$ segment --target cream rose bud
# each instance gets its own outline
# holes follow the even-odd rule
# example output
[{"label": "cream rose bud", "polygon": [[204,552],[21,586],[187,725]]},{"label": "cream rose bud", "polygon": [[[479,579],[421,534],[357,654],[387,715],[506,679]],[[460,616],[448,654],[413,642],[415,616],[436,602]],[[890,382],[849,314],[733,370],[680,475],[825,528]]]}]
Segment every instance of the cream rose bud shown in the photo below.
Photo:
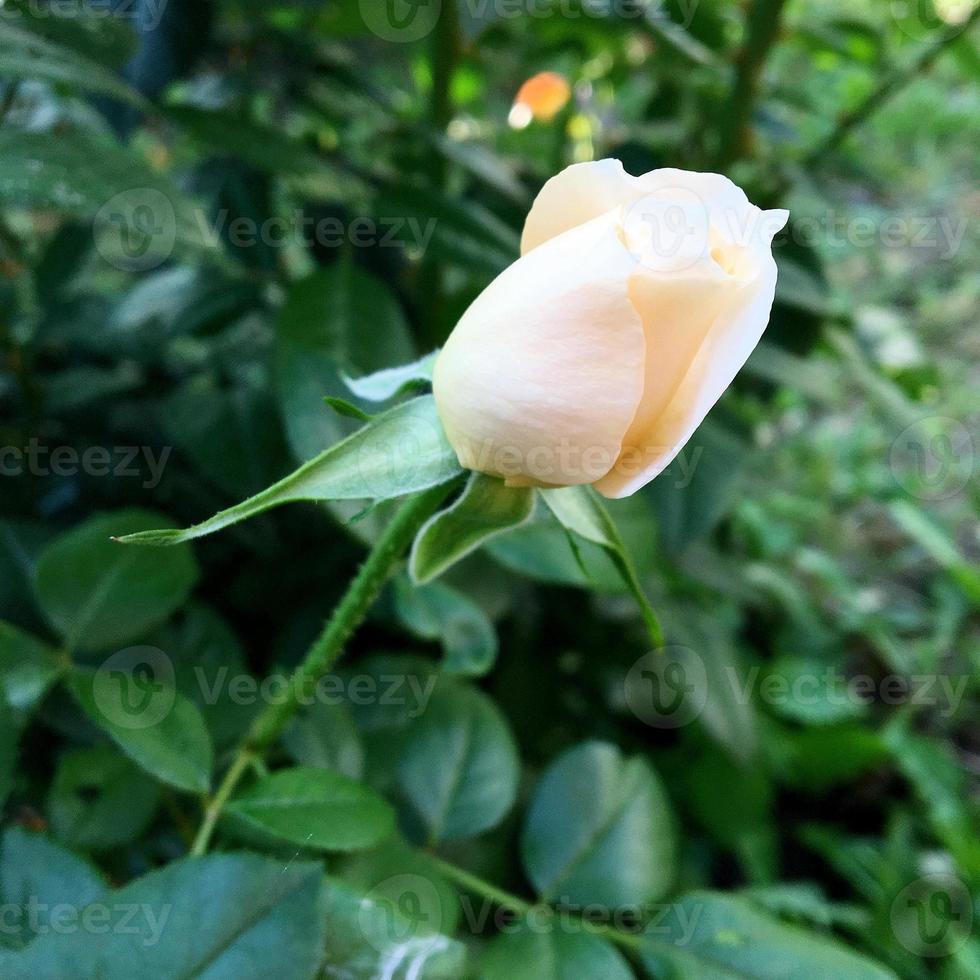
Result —
[{"label": "cream rose bud", "polygon": [[655,478],[679,452],[757,345],[770,316],[777,277],[770,242],[789,217],[785,210],[760,211],[731,180],[719,175],[661,168],[638,178],[627,174],[618,160],[573,165],[546,182],[525,222],[521,258],[502,273],[468,308],[436,360],[433,383],[438,410],[450,442],[464,467],[503,477],[511,485],[559,486],[591,483],[607,497],[626,497]]}]

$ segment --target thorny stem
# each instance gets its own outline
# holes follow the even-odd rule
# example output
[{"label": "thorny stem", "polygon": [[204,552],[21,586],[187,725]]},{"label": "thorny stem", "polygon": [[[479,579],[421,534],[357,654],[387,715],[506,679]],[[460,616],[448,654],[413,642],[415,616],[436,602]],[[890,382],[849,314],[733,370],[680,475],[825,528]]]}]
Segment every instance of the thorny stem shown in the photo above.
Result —
[{"label": "thorny stem", "polygon": [[268,704],[252,723],[218,789],[205,805],[204,817],[190,852],[198,857],[205,853],[222,812],[242,777],[249,768],[261,762],[263,756],[298,710],[305,696],[325,674],[333,668],[343,653],[346,642],[363,620],[384,586],[396,570],[419,529],[458,484],[458,479],[417,494],[408,499],[395,514],[378,539],[325,626],[290,679],[287,697],[273,704]]}]

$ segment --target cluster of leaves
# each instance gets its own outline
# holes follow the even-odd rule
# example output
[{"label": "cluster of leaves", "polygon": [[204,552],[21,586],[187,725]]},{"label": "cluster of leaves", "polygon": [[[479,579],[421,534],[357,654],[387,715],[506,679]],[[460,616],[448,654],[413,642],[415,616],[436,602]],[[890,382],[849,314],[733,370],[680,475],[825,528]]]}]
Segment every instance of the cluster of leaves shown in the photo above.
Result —
[{"label": "cluster of leaves", "polygon": [[[968,254],[940,268],[919,252],[839,254],[790,234],[777,253],[781,278],[772,327],[744,377],[664,477],[604,515],[586,493],[508,494],[478,476],[429,524],[337,670],[222,808],[213,855],[187,857],[207,806],[249,725],[303,655],[400,496],[453,478],[457,471],[425,389],[427,359],[474,296],[516,256],[520,222],[540,182],[570,160],[613,154],[635,173],[660,165],[731,168],[761,203],[789,202],[796,217],[845,199],[889,214],[920,178],[893,145],[909,133],[900,108],[878,117],[873,142],[814,165],[807,151],[936,27],[912,11],[886,18],[875,4],[802,3],[747,74],[772,66],[748,133],[732,132],[731,72],[746,21],[726,2],[559,5],[554,16],[503,17],[497,5],[444,2],[430,36],[407,43],[377,37],[362,4],[138,2],[135,19],[9,0],[0,10],[0,298],[0,482],[0,806],[0,975],[7,977],[561,978],[976,977],[980,947],[970,935],[980,871],[970,773],[976,771],[977,630],[976,499],[960,454],[939,488],[900,441],[957,437],[977,380],[933,353],[969,326]],[[922,151],[954,186],[974,159],[976,43],[965,33],[928,86],[912,93],[938,120]],[[564,72],[576,85],[575,101],[553,121],[514,131],[505,122],[516,82],[543,68]],[[669,641],[654,671],[703,665],[705,688],[684,691],[676,726],[650,710],[648,594]],[[955,702],[881,697],[894,677],[961,680]],[[917,358],[894,361],[913,317],[933,325]],[[839,698],[835,685],[858,675],[873,680],[867,699]],[[782,4],[756,1],[756,19],[779,18]],[[167,548],[115,544],[129,533]],[[929,876],[947,883],[936,913]],[[923,207],[961,207],[952,191]]]}]

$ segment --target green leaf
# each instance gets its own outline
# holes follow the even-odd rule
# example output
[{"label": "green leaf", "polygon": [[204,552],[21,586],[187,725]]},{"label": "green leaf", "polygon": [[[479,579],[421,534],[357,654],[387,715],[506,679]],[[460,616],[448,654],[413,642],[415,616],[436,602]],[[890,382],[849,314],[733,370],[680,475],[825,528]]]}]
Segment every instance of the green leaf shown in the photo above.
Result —
[{"label": "green leaf", "polygon": [[185,607],[178,618],[173,619],[150,638],[150,643],[161,651],[166,651],[174,660],[175,687],[199,708],[216,747],[221,748],[237,741],[258,709],[258,705],[244,704],[234,695],[236,679],[250,677],[243,648],[225,620],[210,608],[197,602]]},{"label": "green leaf", "polygon": [[204,721],[198,708],[174,689],[152,661],[153,677],[148,679],[136,670],[142,666],[140,648],[133,648],[131,660],[114,662],[119,655],[109,659],[98,671],[75,668],[68,679],[71,692],[90,720],[113,739],[123,752],[142,768],[164,782],[177,788],[193,792],[205,792],[209,787],[213,756],[211,741]]},{"label": "green leaf", "polygon": [[887,750],[880,733],[860,724],[842,724],[800,730],[793,728],[775,728],[769,738],[770,749],[783,781],[807,794],[820,794],[837,785],[851,783],[886,760]]},{"label": "green leaf", "polygon": [[251,855],[219,855],[181,860],[149,874],[115,892],[100,911],[99,928],[52,931],[36,939],[25,950],[2,961],[4,980],[36,980],[40,977],[70,977],[74,980],[131,980],[135,977],[241,980],[246,977],[275,977],[279,980],[309,980],[317,973],[322,953],[325,924],[321,900],[321,870],[319,865],[267,860]]},{"label": "green leaf", "polygon": [[355,887],[365,894],[367,900],[380,906],[390,902],[393,912],[407,917],[420,933],[452,935],[456,932],[461,911],[459,897],[454,886],[438,871],[430,855],[410,845],[398,835],[394,835],[379,846],[353,854],[345,858],[338,872],[345,884]]},{"label": "green leaf", "polygon": [[771,710],[785,718],[806,725],[830,725],[847,720],[860,718],[867,714],[868,702],[849,687],[848,679],[841,674],[837,674],[828,662],[817,657],[782,655],[772,660],[760,683],[764,690],[771,684],[776,695],[768,698]]},{"label": "green leaf", "polygon": [[37,934],[50,931],[53,906],[65,906],[80,909],[90,904],[107,892],[108,886],[95,869],[89,863],[57,845],[41,834],[31,833],[19,827],[12,827],[4,833],[0,847],[0,904],[12,913],[4,917],[0,945],[23,947]]},{"label": "green leaf", "polygon": [[394,813],[385,801],[365,786],[336,772],[310,767],[299,767],[279,771],[265,778],[231,801],[225,812],[250,828],[302,847],[341,851],[370,847],[389,837],[394,828]]},{"label": "green leaf", "polygon": [[976,606],[980,607],[980,572],[961,553],[957,544],[948,533],[920,508],[905,500],[895,500],[889,506],[889,511],[896,522],[931,558],[948,571],[963,593]]},{"label": "green leaf", "polygon": [[343,379],[350,391],[360,398],[370,401],[386,401],[407,390],[411,389],[417,385],[431,382],[433,369],[438,352],[433,352],[412,363],[392,368],[385,368],[359,378],[354,378],[344,375]]},{"label": "green leaf", "polygon": [[413,587],[407,578],[396,580],[396,610],[403,625],[419,638],[441,641],[444,652],[442,668],[445,673],[466,676],[483,676],[491,670],[496,660],[498,649],[497,635],[493,625],[481,607],[460,592],[442,583]]},{"label": "green leaf", "polygon": [[378,213],[406,219],[395,233],[395,240],[408,248],[483,276],[495,276],[519,257],[519,235],[491,211],[472,201],[449,197],[444,194],[401,183],[380,191],[376,206]]},{"label": "green leaf", "polygon": [[965,772],[948,743],[909,732],[907,718],[896,716],[883,729],[883,740],[899,770],[912,786],[937,837],[946,845],[966,874],[972,877],[980,875],[980,841],[976,835],[975,814],[968,802],[969,794]]},{"label": "green leaf", "polygon": [[117,16],[107,17],[106,12],[87,6],[73,8],[70,17],[53,15],[50,7],[41,10],[30,0],[5,0],[4,13],[17,25],[101,64],[109,68],[119,69],[135,54],[138,46],[138,37],[131,21]]},{"label": "green leaf", "polygon": [[20,734],[20,728],[8,712],[0,712],[0,809],[4,806],[13,788],[17,756],[18,741]]},{"label": "green leaf", "polygon": [[281,740],[287,752],[300,765],[331,770],[353,779],[360,779],[364,770],[364,748],[358,731],[348,707],[342,703],[318,702],[301,711],[291,722],[281,736]]},{"label": "green leaf", "polygon": [[258,169],[287,176],[306,175],[330,171],[324,160],[302,142],[289,136],[277,129],[228,110],[213,110],[190,105],[168,105],[163,110],[164,115],[193,137],[197,144],[236,158]]},{"label": "green leaf", "polygon": [[574,486],[558,489],[541,491],[541,495],[559,522],[571,533],[604,549],[619,571],[628,589],[637,602],[652,641],[655,647],[662,647],[664,643],[662,627],[638,579],[632,559],[624,544],[617,528],[594,490],[589,487]]},{"label": "green leaf", "polygon": [[331,396],[326,396],[322,399],[327,406],[339,415],[362,423],[371,421],[373,416],[369,414],[357,406],[350,402],[340,398]]},{"label": "green leaf", "polygon": [[721,846],[732,850],[743,865],[745,876],[749,881],[768,882],[778,877],[778,839],[774,821],[772,780],[765,768],[758,765],[738,766],[715,746],[707,746],[698,753],[697,764],[689,767],[681,774],[681,783],[686,793],[687,809]]},{"label": "green leaf", "polygon": [[113,97],[146,108],[148,104],[140,94],[111,70],[81,54],[22,26],[28,22],[23,15],[15,16],[5,12],[0,17],[0,75],[8,79],[40,79],[47,82],[64,84],[84,92],[94,92]]},{"label": "green leaf", "polygon": [[423,396],[389,410],[346,439],[330,448],[276,484],[242,503],[219,513],[207,521],[184,530],[161,530],[125,535],[118,540],[131,544],[174,545],[209,534],[288,502],[369,499],[383,500],[429,488],[449,480],[460,473],[458,461],[444,434],[431,396]]},{"label": "green leaf", "polygon": [[645,932],[642,960],[652,977],[670,976],[679,980],[780,980],[790,977],[834,978],[838,980],[896,980],[892,972],[832,941],[794,927],[784,925],[761,912],[744,899],[710,892],[694,892],[670,906],[669,914],[657,918]]},{"label": "green leaf", "polygon": [[399,786],[423,824],[429,840],[433,842],[469,837],[496,826],[512,807],[516,796],[519,773],[517,749],[506,720],[492,700],[481,692],[460,682],[441,680],[426,711],[406,733],[397,766]]},{"label": "green leaf", "polygon": [[[713,599],[697,604],[692,596],[667,607],[672,642],[662,649],[649,652],[639,663],[656,671],[666,693],[680,693],[678,687],[685,687],[684,701],[665,717],[677,722],[694,717],[720,748],[742,765],[748,765],[758,750],[757,715],[751,695],[760,669],[757,665],[747,671],[739,656],[738,643],[741,615],[735,606]],[[640,700],[633,703],[639,708],[648,703],[653,712],[652,723],[659,722],[664,706],[651,702],[650,675],[633,669],[627,679],[627,699],[632,694]],[[680,685],[671,681],[671,674],[684,682]]]},{"label": "green leaf", "polygon": [[565,752],[542,776],[529,807],[521,839],[521,852],[526,873],[543,899],[580,905],[637,906],[658,899],[668,891],[674,878],[676,859],[676,834],[668,800],[654,769],[641,757],[625,759],[614,745],[589,741]]},{"label": "green leaf", "polygon": [[672,47],[695,63],[702,65],[720,68],[719,60],[712,50],[696,38],[683,26],[671,18],[667,7],[652,6],[643,8],[645,22],[654,33]]},{"label": "green leaf", "polygon": [[162,622],[183,603],[198,579],[198,567],[189,549],[183,547],[163,556],[117,547],[110,538],[113,533],[141,531],[166,525],[166,518],[154,512],[134,509],[98,515],[58,538],[45,549],[38,562],[35,585],[38,602],[53,627],[64,637],[67,647],[102,651],[135,639]]},{"label": "green leaf", "polygon": [[259,492],[290,466],[288,449],[276,416],[274,399],[263,383],[246,383],[230,388],[219,385],[215,378],[199,375],[176,390],[160,404],[161,423],[167,436],[193,463],[202,476],[219,488],[231,499]]},{"label": "green leaf", "polygon": [[780,255],[778,264],[779,268],[776,289],[776,302],[821,316],[832,315],[839,312],[827,287],[814,273],[803,265],[784,255]]},{"label": "green leaf", "polygon": [[481,964],[480,980],[603,980],[632,980],[633,974],[624,958],[608,941],[585,932],[565,932],[556,924],[551,930],[531,929],[526,925],[517,931],[509,931],[496,937],[485,950]]},{"label": "green leaf", "polygon": [[77,750],[63,755],[59,760],[48,798],[48,813],[53,832],[64,843],[81,850],[107,850],[133,841],[143,833],[156,812],[161,796],[158,785],[110,746],[98,746],[94,748]]},{"label": "green leaf", "polygon": [[275,370],[276,388],[290,444],[297,458],[307,460],[355,430],[354,426],[324,410],[323,396],[343,398],[349,394],[343,377],[348,373],[374,372],[415,355],[410,329],[399,304],[387,285],[348,261],[341,261],[292,283],[278,319]]},{"label": "green leaf", "polygon": [[[393,733],[405,730],[427,711],[437,683],[436,664],[424,657],[389,654],[379,654],[358,662],[356,666],[343,668],[340,673],[344,686],[350,697],[349,707],[360,730],[366,733],[383,733],[387,745]],[[356,691],[365,691],[367,696],[355,696]]]},{"label": "green leaf", "polygon": [[152,268],[171,257],[177,241],[199,252],[216,250],[205,229],[200,208],[163,175],[156,172],[131,150],[74,129],[71,133],[26,133],[6,129],[0,132],[0,202],[4,207],[49,210],[83,219],[95,219],[95,237],[99,252],[117,268],[140,271]]},{"label": "green leaf", "polygon": [[4,622],[0,622],[0,705],[21,721],[35,708],[50,687],[67,667],[67,661],[58,656],[57,652],[32,636]]},{"label": "green leaf", "polygon": [[439,921],[430,914],[433,906],[424,900],[419,903],[416,889],[425,888],[425,879],[415,875],[409,875],[400,881],[392,880],[368,892],[331,879],[327,880],[325,917],[328,923],[325,956],[326,975],[353,980],[377,980],[382,977],[400,980],[457,980],[466,976],[466,952],[463,944],[438,932]]},{"label": "green leaf", "polygon": [[37,557],[52,535],[52,529],[46,524],[20,521],[0,521],[0,616],[13,621],[20,626],[31,626],[35,617],[33,583]]},{"label": "green leaf", "polygon": [[706,420],[674,462],[642,492],[653,502],[657,520],[658,538],[668,550],[678,552],[710,532],[727,512],[735,498],[738,483],[750,450],[746,443],[717,423]]},{"label": "green leaf", "polygon": [[494,536],[529,521],[534,507],[534,492],[529,488],[507,488],[500,479],[474,472],[470,476],[463,493],[449,507],[430,518],[420,530],[413,544],[409,564],[411,576],[418,583],[429,582]]}]

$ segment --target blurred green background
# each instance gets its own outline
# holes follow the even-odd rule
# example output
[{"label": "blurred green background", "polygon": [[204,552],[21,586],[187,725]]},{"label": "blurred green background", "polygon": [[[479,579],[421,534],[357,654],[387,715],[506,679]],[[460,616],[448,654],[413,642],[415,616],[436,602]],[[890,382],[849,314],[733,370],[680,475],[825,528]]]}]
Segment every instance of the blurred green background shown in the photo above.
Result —
[{"label": "blurred green background", "polygon": [[[351,645],[345,669],[370,677],[442,677],[456,695],[411,719],[348,701],[302,715],[268,762],[335,769],[380,791],[397,807],[403,842],[327,860],[328,885],[306,937],[297,918],[271,948],[298,951],[277,975],[374,978],[549,977],[980,977],[978,831],[980,599],[978,516],[980,13],[972,0],[421,0],[155,0],[104,4],[7,1],[0,9],[0,626],[0,907],[19,909],[29,894],[78,905],[181,858],[201,816],[195,778],[144,764],[93,725],[69,693],[73,673],[136,645],[161,650],[177,690],[200,709],[217,772],[255,709],[223,695],[209,705],[203,677],[264,677],[298,662],[387,512],[340,506],[284,508],[189,547],[150,552],[114,547],[108,534],[197,521],[265,487],[357,426],[322,403],[352,377],[408,361],[439,347],[471,300],[517,256],[521,222],[543,181],[569,163],[617,156],[634,175],[661,166],[726,172],[760,205],[792,211],[773,249],[781,272],[771,326],[745,370],[667,473],[634,497],[611,506],[667,630],[674,673],[649,660],[642,623],[604,556],[586,549],[578,560],[558,526],[543,513],[422,589],[397,579]],[[533,837],[573,835],[583,772],[616,803],[596,880],[624,881],[657,850],[644,898],[665,903],[707,889],[704,935],[659,934],[651,907],[633,916],[662,947],[579,949],[563,934],[552,949],[459,914],[458,894],[409,847],[429,842],[446,861],[529,900],[539,891]],[[43,928],[29,929],[20,913],[0,919],[0,976],[269,976],[274,967],[257,947],[211,972],[180,972],[159,942],[152,967],[122,954],[101,974],[82,936],[68,960]],[[434,891],[443,941],[399,960],[353,911],[365,893],[406,875]],[[426,824],[432,782],[405,774],[412,768],[477,780],[480,814],[442,835]],[[217,922],[251,893],[211,886],[182,900]],[[222,849],[280,850],[225,829]],[[469,732],[471,756],[457,757],[459,732]],[[405,892],[379,891],[403,913]]]}]

